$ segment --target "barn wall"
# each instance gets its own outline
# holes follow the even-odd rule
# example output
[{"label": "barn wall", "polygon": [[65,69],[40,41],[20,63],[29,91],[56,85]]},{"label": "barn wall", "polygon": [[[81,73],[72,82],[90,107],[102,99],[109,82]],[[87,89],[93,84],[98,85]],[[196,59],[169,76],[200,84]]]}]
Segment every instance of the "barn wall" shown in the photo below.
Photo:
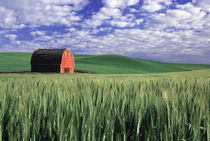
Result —
[{"label": "barn wall", "polygon": [[60,65],[32,65],[31,68],[31,72],[53,72],[60,73]]},{"label": "barn wall", "polygon": [[[74,73],[74,59],[72,54],[70,50],[67,49],[63,54],[62,58],[61,67],[61,73]],[[67,70],[69,71],[66,71]]]}]

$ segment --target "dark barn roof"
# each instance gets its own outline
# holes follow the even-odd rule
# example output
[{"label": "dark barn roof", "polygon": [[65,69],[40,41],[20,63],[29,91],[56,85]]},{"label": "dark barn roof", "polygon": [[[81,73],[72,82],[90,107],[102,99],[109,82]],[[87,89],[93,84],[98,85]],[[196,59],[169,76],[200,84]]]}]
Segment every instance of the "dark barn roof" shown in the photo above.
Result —
[{"label": "dark barn roof", "polygon": [[64,52],[65,52],[66,49],[40,49],[36,50],[33,54],[31,59],[31,63],[32,65],[35,64],[33,65],[38,64],[52,64],[56,65],[61,64],[62,57]]}]

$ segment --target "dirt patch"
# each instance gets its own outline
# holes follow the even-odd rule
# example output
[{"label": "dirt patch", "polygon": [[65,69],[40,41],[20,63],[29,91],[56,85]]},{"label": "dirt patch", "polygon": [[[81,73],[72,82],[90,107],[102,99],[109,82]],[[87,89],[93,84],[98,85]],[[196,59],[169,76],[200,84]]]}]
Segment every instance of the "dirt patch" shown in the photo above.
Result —
[{"label": "dirt patch", "polygon": [[18,72],[14,71],[16,72],[0,72],[0,74],[5,74],[12,73],[16,73],[20,74],[25,73],[32,73],[29,71],[16,71]]},{"label": "dirt patch", "polygon": [[85,73],[90,74],[90,72],[81,71],[79,70],[75,70],[74,73]]}]

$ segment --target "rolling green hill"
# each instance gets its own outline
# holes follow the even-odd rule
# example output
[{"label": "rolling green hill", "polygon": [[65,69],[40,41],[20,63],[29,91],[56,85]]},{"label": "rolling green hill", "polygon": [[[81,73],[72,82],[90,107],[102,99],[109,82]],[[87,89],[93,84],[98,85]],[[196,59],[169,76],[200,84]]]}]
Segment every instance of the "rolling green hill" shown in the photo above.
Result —
[{"label": "rolling green hill", "polygon": [[[190,64],[167,63],[152,61],[145,60],[118,55],[74,55],[75,61],[75,68],[77,71],[81,71],[93,73],[114,74],[127,73],[125,74],[150,73],[171,72],[189,71],[193,70],[210,69],[210,65]],[[0,53],[0,72],[4,72],[25,71],[30,71],[30,65],[31,53]]]},{"label": "rolling green hill", "polygon": [[30,59],[32,54],[30,53],[19,53],[13,52],[15,53],[9,53],[1,52],[0,55],[0,72],[6,72],[23,71],[30,71]]}]

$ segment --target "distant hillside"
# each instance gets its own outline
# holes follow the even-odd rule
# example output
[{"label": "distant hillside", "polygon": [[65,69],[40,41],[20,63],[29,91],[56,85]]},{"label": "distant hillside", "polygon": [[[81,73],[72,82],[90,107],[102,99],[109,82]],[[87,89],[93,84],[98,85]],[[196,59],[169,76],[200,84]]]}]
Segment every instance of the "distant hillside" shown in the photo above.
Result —
[{"label": "distant hillside", "polygon": [[[153,61],[145,60],[118,55],[74,55],[75,61],[75,70],[93,73],[99,74],[98,73],[108,74],[111,73],[111,74],[115,74],[119,73],[120,74],[124,73],[128,74],[141,73],[153,73],[168,72],[172,72],[189,71],[193,70],[210,69],[210,65],[190,64],[165,63]],[[30,71],[30,65],[31,53],[0,53],[0,72],[4,72],[25,71]]]},{"label": "distant hillside", "polygon": [[144,73],[153,73],[168,72],[172,72],[189,71],[193,70],[210,69],[210,65],[191,64],[187,64],[167,63],[145,60],[118,55],[100,55],[96,56],[92,55],[76,55],[75,58],[76,65],[76,69],[93,73]]},{"label": "distant hillside", "polygon": [[6,72],[23,71],[30,71],[30,61],[32,53],[7,53],[1,52],[0,55],[0,72]]}]

